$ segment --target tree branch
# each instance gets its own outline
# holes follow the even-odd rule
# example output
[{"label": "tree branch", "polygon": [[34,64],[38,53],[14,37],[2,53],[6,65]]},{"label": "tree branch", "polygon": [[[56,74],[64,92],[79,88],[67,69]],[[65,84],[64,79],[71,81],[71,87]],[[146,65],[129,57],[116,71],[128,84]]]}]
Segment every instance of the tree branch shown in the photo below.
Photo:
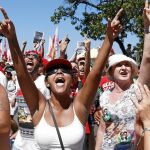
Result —
[{"label": "tree branch", "polygon": [[126,51],[122,41],[118,38],[120,37],[116,37],[115,40],[118,44],[121,50],[124,55],[129,56],[128,52]]},{"label": "tree branch", "polygon": [[80,3],[90,6],[94,8],[98,9],[100,8],[96,5],[94,5],[94,4],[89,2],[85,0],[82,0],[78,3]]}]

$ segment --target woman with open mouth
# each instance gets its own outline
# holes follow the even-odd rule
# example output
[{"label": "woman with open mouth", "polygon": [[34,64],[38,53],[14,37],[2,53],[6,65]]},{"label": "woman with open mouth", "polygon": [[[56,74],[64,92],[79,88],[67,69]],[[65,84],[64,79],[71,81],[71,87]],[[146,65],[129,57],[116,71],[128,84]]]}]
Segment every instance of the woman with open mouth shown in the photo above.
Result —
[{"label": "woman with open mouth", "polygon": [[85,133],[85,125],[88,118],[88,114],[89,110],[98,88],[101,75],[114,40],[114,38],[118,36],[118,34],[122,27],[119,20],[118,20],[123,10],[121,8],[111,23],[109,19],[107,26],[106,36],[100,51],[98,55],[92,70],[90,72],[82,88],[77,94],[74,100],[70,97],[71,88],[72,80],[72,69],[71,64],[68,60],[62,59],[56,59],[51,61],[47,64],[46,71],[46,79],[45,77],[46,86],[50,89],[51,97],[48,101],[36,87],[27,70],[26,65],[24,60],[18,43],[14,25],[3,8],[0,8],[1,11],[4,17],[4,21],[2,23],[0,27],[0,33],[7,37],[15,69],[16,69],[18,79],[21,89],[26,101],[30,111],[33,121],[35,129],[35,138],[38,144],[42,150],[47,149],[55,149],[78,150],[82,150]]}]

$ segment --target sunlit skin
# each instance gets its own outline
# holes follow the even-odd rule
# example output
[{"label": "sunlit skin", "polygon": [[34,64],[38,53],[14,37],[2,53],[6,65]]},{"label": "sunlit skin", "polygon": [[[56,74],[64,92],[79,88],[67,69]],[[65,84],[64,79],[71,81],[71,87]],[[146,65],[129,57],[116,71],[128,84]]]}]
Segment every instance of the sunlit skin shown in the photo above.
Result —
[{"label": "sunlit skin", "polygon": [[71,85],[73,80],[72,81],[72,77],[71,74],[65,73],[60,69],[57,69],[59,70],[55,73],[51,75],[49,75],[46,82],[50,84],[50,88],[53,92],[54,96],[55,94],[60,95],[62,96],[63,95],[69,95],[71,91],[70,90]]},{"label": "sunlit skin", "polygon": [[[35,69],[36,71],[38,67],[35,66],[38,66],[39,62],[38,58],[39,60],[38,55],[35,54],[31,52],[31,53],[25,55],[24,58],[27,68],[28,72],[31,73],[35,71]],[[33,57],[34,56],[36,57]]]},{"label": "sunlit skin", "polygon": [[40,75],[44,75],[44,66],[40,66],[38,69],[38,74]]},{"label": "sunlit skin", "polygon": [[79,73],[79,69],[77,63],[73,62],[71,62],[72,68],[72,70],[74,81],[75,82],[79,81],[78,80]]},{"label": "sunlit skin", "polygon": [[85,59],[82,59],[78,61],[79,73],[80,78],[83,78],[84,76],[84,71],[85,63]]},{"label": "sunlit skin", "polygon": [[[88,112],[91,106],[99,85],[100,76],[103,69],[105,65],[106,59],[108,58],[108,54],[112,46],[114,40],[118,35],[121,28],[120,22],[118,20],[123,10],[121,8],[111,23],[109,19],[107,26],[106,36],[104,41],[102,45],[101,51],[98,55],[92,70],[89,73],[83,86],[77,94],[73,101],[70,97],[72,78],[71,74],[64,73],[61,68],[52,74],[47,75],[47,83],[50,84],[51,97],[50,102],[54,111],[54,114],[59,128],[60,127],[65,126],[70,124],[73,120],[76,112],[77,117],[84,127],[88,120]],[[14,25],[9,19],[7,14],[3,8],[1,8],[4,18],[5,19],[0,28],[0,32],[7,37],[9,44],[10,50],[12,54],[12,58],[14,62],[14,66],[16,70],[18,76],[18,80],[28,106],[33,119],[33,121],[35,128],[41,121],[43,114],[46,122],[47,121],[49,125],[54,126],[52,118],[48,109],[45,109],[49,106],[44,96],[38,90],[35,85],[32,81],[26,69],[24,60],[23,60],[21,51],[18,43]],[[47,68],[47,74],[54,68],[50,68],[50,64],[49,63],[49,71]],[[81,142],[80,146],[82,147],[83,143]],[[8,24],[3,24],[6,22]],[[6,28],[1,28],[4,26]],[[45,138],[47,138],[47,134],[46,136]],[[83,133],[84,129],[83,127]]]},{"label": "sunlit skin", "polygon": [[110,75],[112,76],[114,82],[116,83],[125,84],[130,86],[132,82],[132,69],[131,65],[128,61],[124,61],[117,64],[118,65],[112,66],[112,67],[110,71]]}]

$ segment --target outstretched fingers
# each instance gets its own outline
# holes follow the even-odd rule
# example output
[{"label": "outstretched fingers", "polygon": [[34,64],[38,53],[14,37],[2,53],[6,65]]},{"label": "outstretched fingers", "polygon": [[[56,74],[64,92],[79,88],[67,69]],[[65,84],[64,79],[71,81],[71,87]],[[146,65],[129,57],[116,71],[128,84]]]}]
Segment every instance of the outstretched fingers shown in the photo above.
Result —
[{"label": "outstretched fingers", "polygon": [[123,12],[123,8],[121,8],[117,13],[114,19],[117,20],[119,20],[119,18],[122,14]]},{"label": "outstretched fingers", "polygon": [[149,0],[145,0],[145,8],[149,8],[150,3]]},{"label": "outstretched fingers", "polygon": [[0,11],[1,11],[3,15],[6,20],[9,20],[9,18],[5,10],[1,7],[0,6]]},{"label": "outstretched fingers", "polygon": [[144,85],[144,86],[140,83],[138,83],[138,86],[140,91],[143,98],[141,102],[143,103],[147,103],[148,96],[149,90],[147,86],[148,85]]},{"label": "outstretched fingers", "polygon": [[111,19],[109,17],[108,20],[107,27],[110,28],[111,28]]}]

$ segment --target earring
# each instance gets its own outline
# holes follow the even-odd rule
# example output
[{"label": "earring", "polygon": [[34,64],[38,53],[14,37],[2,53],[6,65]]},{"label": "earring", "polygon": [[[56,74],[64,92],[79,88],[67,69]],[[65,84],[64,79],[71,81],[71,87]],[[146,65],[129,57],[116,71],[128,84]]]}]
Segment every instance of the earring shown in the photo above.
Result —
[{"label": "earring", "polygon": [[45,86],[48,88],[51,86],[48,84]]}]

